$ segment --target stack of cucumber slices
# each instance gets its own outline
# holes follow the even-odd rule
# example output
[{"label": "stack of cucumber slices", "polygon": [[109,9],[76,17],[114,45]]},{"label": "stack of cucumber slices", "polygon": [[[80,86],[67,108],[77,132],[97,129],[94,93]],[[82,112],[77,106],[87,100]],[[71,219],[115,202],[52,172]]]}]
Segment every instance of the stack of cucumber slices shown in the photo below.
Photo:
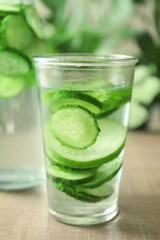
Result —
[{"label": "stack of cucumber slices", "polygon": [[33,5],[13,4],[7,4],[1,3],[0,6],[0,99],[9,99],[15,97],[21,93],[25,89],[35,84],[34,68],[32,62],[32,56],[44,53],[46,52],[45,34],[43,32],[44,29],[41,21],[37,14],[35,7]]},{"label": "stack of cucumber slices", "polygon": [[100,93],[74,90],[59,90],[44,92],[42,95],[42,100],[48,108],[51,114],[51,117],[44,127],[44,142],[46,158],[46,164],[48,177],[55,187],[69,196],[78,200],[92,203],[100,201],[112,195],[113,189],[110,185],[106,184],[109,181],[119,172],[122,164],[122,157],[119,156],[123,149],[126,135],[126,128],[120,123],[112,120],[106,117],[115,111],[121,106],[130,101],[131,89],[128,88],[111,91],[104,91]]}]

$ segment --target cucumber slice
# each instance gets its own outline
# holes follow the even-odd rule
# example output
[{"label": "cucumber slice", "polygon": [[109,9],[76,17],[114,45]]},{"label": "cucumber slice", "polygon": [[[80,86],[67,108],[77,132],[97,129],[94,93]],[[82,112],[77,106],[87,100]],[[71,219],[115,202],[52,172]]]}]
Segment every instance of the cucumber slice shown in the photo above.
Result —
[{"label": "cucumber slice", "polygon": [[108,111],[116,109],[120,107],[128,102],[130,102],[131,98],[132,88],[130,87],[126,87],[128,88],[117,89],[110,91],[108,91],[108,98],[104,101],[103,102],[103,112]]},{"label": "cucumber slice", "polygon": [[55,158],[59,160],[60,163],[67,166],[75,168],[90,168],[99,166],[112,160],[118,156],[122,150],[124,146],[126,134],[126,128],[121,124],[108,119],[102,119],[97,121],[101,131],[95,143],[91,146],[86,149],[81,150],[75,149],[62,145],[53,135],[50,128],[50,123],[45,126],[44,131],[44,140],[46,152],[49,152],[51,158]]},{"label": "cucumber slice", "polygon": [[53,181],[62,183],[63,181],[66,184],[78,184],[85,183],[93,179],[94,175],[96,171],[94,170],[75,170],[73,171],[69,170],[47,163],[47,174],[50,176]]},{"label": "cucumber slice", "polygon": [[96,140],[99,133],[99,128],[96,119],[95,119],[93,114],[86,109],[79,106],[70,105],[66,105],[57,110],[52,116],[50,120],[50,127],[51,131],[55,137],[55,138],[59,140],[61,144],[70,147],[77,149],[83,149],[87,148],[92,145],[93,145]]},{"label": "cucumber slice", "polygon": [[45,38],[43,29],[43,25],[41,20],[37,13],[36,8],[35,10],[35,6],[29,5],[30,6],[25,6],[24,10],[24,14],[27,22],[28,24],[31,28],[38,38],[43,39]]},{"label": "cucumber slice", "polygon": [[99,167],[88,168],[82,169],[82,168],[80,169],[71,167],[64,165],[63,164],[59,159],[53,158],[52,149],[51,150],[49,145],[45,145],[45,153],[47,160],[48,161],[49,161],[51,165],[53,165],[57,166],[62,169],[65,170],[67,169],[69,172],[70,170],[70,172],[79,170],[80,171],[93,170],[97,170],[98,168]]},{"label": "cucumber slice", "polygon": [[[48,102],[47,104],[49,108],[52,113],[54,112],[60,107],[64,105],[78,105],[84,107],[93,113],[97,114],[101,112],[102,104],[102,103],[93,97],[81,92],[77,91],[58,90],[51,93],[52,92],[49,92],[43,93],[42,97],[44,94],[47,96],[48,96]],[[46,99],[46,97],[43,97],[44,98]]]},{"label": "cucumber slice", "polygon": [[105,184],[99,187],[95,188],[85,188],[77,186],[74,186],[70,187],[66,185],[65,184],[52,182],[55,187],[69,196],[81,201],[92,203],[98,202],[102,200],[107,198],[112,195],[113,191],[113,189],[112,187]]},{"label": "cucumber slice", "polygon": [[24,75],[27,74],[30,70],[30,65],[28,61],[24,58],[16,53],[9,51],[0,51],[0,73],[5,74],[3,75],[14,76]]},{"label": "cucumber slice", "polygon": [[132,102],[131,103],[130,112],[129,116],[129,120],[128,125],[130,129],[134,129],[142,126],[149,118],[149,113],[147,109],[135,101],[134,101]]},{"label": "cucumber slice", "polygon": [[115,108],[115,109],[103,111],[95,117],[99,118],[97,119],[100,119],[104,117],[106,117],[110,115],[119,109],[117,108]]},{"label": "cucumber slice", "polygon": [[120,169],[122,164],[122,157],[119,157],[115,159],[99,167],[99,168],[96,173],[95,178],[93,180],[86,183],[82,185],[83,187],[88,188],[94,188],[100,186],[106,182],[110,180],[114,177],[116,176]]},{"label": "cucumber slice", "polygon": [[28,46],[27,44],[27,47],[22,50],[23,54],[24,54],[30,59],[34,56],[41,54],[45,54],[47,50],[47,47],[45,42],[44,41],[37,38],[36,37],[32,37],[31,41],[30,42]]},{"label": "cucumber slice", "polygon": [[17,95],[24,89],[25,85],[25,79],[23,78],[13,78],[8,76],[0,75],[0,98],[9,98],[13,97]]},{"label": "cucumber slice", "polygon": [[114,89],[106,91],[88,92],[88,94],[92,96],[98,100],[102,103],[102,108],[101,112],[97,114],[97,118],[102,118],[110,115],[114,112],[120,107],[128,102],[130,102],[131,98],[132,88],[130,87],[125,87],[127,88],[118,89]]},{"label": "cucumber slice", "polygon": [[79,186],[78,189],[83,192],[89,194],[93,196],[98,197],[102,199],[109,197],[113,192],[113,188],[112,187],[105,184],[102,185],[98,187],[92,188],[87,187],[89,188],[84,188]]},{"label": "cucumber slice", "polygon": [[5,29],[4,34],[6,41],[9,47],[14,48],[18,50],[20,50],[24,48],[28,45],[31,40],[32,36],[32,33],[24,19],[23,16],[17,15],[9,15],[5,17],[3,21]]},{"label": "cucumber slice", "polygon": [[0,16],[3,16],[8,14],[9,13],[19,13],[20,11],[20,5],[14,4],[6,4],[0,3]]}]

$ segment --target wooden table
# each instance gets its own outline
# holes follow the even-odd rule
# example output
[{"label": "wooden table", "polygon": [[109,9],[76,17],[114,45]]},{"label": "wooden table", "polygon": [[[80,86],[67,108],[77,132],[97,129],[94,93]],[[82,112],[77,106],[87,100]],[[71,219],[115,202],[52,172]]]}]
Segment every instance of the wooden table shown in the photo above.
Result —
[{"label": "wooden table", "polygon": [[48,214],[47,207],[47,203],[45,186],[40,186],[36,188],[19,192],[0,192],[0,240],[106,240],[160,240],[160,134],[151,134],[145,133],[133,132],[128,134],[121,185],[119,206],[120,204],[120,213],[115,219],[107,224],[103,224],[96,226],[83,228],[66,225],[56,221]]}]

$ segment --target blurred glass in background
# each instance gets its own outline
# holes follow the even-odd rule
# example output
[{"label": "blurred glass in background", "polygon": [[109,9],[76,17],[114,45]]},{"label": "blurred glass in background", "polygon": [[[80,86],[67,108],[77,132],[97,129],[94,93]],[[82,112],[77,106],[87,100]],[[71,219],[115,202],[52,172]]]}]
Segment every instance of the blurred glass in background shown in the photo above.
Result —
[{"label": "blurred glass in background", "polygon": [[38,102],[35,80],[34,68],[32,62],[32,56],[39,54],[46,53],[47,49],[46,41],[48,37],[43,27],[43,25],[36,11],[34,4],[32,0],[0,0],[0,190],[16,190],[31,187],[41,183],[45,179],[43,158],[42,143],[40,131],[40,126]]}]

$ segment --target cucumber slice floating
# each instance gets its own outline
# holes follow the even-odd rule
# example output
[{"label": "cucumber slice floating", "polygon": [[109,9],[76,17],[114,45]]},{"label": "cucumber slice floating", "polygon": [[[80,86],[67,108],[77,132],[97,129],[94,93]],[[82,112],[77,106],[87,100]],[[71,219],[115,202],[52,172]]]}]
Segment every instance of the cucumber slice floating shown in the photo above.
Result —
[{"label": "cucumber slice floating", "polygon": [[106,117],[110,115],[116,111],[118,110],[118,108],[114,108],[110,110],[103,111],[95,117],[98,117],[96,118],[100,119],[104,117]]},{"label": "cucumber slice floating", "polygon": [[88,188],[78,187],[79,190],[86,193],[96,197],[99,197],[103,199],[110,196],[113,192],[113,191],[112,187],[104,184],[98,187],[92,188]]},{"label": "cucumber slice floating", "polygon": [[3,75],[14,76],[24,75],[27,74],[30,70],[30,65],[28,61],[27,60],[16,53],[9,51],[0,51],[0,73],[5,74]]},{"label": "cucumber slice floating", "polygon": [[92,145],[96,140],[99,133],[99,128],[96,120],[91,112],[90,112],[86,109],[79,106],[70,105],[66,105],[57,110],[52,116],[50,120],[50,127],[51,131],[55,137],[55,138],[59,140],[62,145],[66,145],[66,146],[78,149],[83,149],[87,148]]},{"label": "cucumber slice floating", "polygon": [[116,109],[125,104],[128,102],[130,102],[131,98],[132,89],[131,87],[127,87],[129,88],[116,89],[112,91],[109,91],[107,95],[108,95],[108,98],[104,101],[103,102],[103,111],[106,111]]},{"label": "cucumber slice floating", "polygon": [[118,89],[114,89],[106,91],[89,92],[87,93],[94,97],[102,103],[102,108],[101,112],[97,114],[97,118],[102,118],[106,116],[110,115],[114,112],[120,107],[128,102],[130,102],[131,98],[132,89],[131,87],[127,87],[127,88]]},{"label": "cucumber slice floating", "polygon": [[9,98],[13,97],[17,95],[24,89],[25,85],[25,79],[23,78],[19,78],[17,77],[15,78],[3,75],[0,75],[0,98]]},{"label": "cucumber slice floating", "polygon": [[94,170],[75,170],[73,171],[58,167],[59,166],[52,165],[48,163],[47,166],[47,172],[53,181],[58,182],[64,182],[66,184],[78,184],[85,183],[93,179],[94,175],[96,171]]},{"label": "cucumber slice floating", "polygon": [[110,180],[114,177],[116,176],[116,175],[119,171],[122,164],[122,157],[119,157],[99,167],[93,180],[86,183],[82,185],[83,187],[88,188],[94,188],[100,186],[106,182]]},{"label": "cucumber slice floating", "polygon": [[100,101],[93,97],[81,92],[77,91],[58,90],[58,91],[51,92],[47,92],[43,93],[42,97],[46,99],[48,95],[48,101],[46,101],[49,108],[51,112],[55,112],[58,108],[64,105],[78,105],[84,107],[90,111],[95,114],[97,114],[101,112],[102,104]]},{"label": "cucumber slice floating", "polygon": [[52,155],[50,159],[50,155],[49,150],[45,152],[46,154],[46,158],[48,162],[52,165],[57,166],[62,169],[65,170],[67,169],[69,172],[70,170],[70,172],[79,170],[80,171],[92,170],[96,170],[99,168],[97,167],[85,169],[79,169],[71,167],[65,166],[67,165],[61,165],[63,164],[58,161],[60,160],[55,159],[54,160]]},{"label": "cucumber slice floating", "polygon": [[91,146],[86,149],[81,150],[75,149],[65,146],[58,141],[53,135],[50,127],[50,123],[45,126],[44,131],[44,139],[46,151],[50,153],[50,158],[55,158],[59,160],[62,164],[70,167],[82,169],[85,168],[90,168],[99,166],[112,160],[118,156],[122,150],[124,146],[126,134],[126,128],[121,124],[108,119],[102,119],[97,121],[101,131],[95,143]]},{"label": "cucumber slice floating", "polygon": [[46,157],[52,166],[53,165],[60,167],[62,169],[66,169],[70,171],[74,171],[81,170],[79,171],[92,170],[97,170],[98,168],[99,167],[86,168],[82,169],[84,168],[79,169],[79,168],[70,167],[63,164],[63,162],[62,162],[58,159],[53,157],[52,150],[51,148],[50,150],[50,146],[45,144],[45,151]]},{"label": "cucumber slice floating", "polygon": [[46,38],[44,36],[43,25],[41,20],[37,13],[37,12],[34,6],[30,5],[29,6],[25,6],[24,10],[24,14],[27,22],[28,24],[34,32],[38,38],[42,39]]},{"label": "cucumber slice floating", "polygon": [[64,185],[66,184],[52,182],[55,187],[69,196],[81,201],[92,203],[98,202],[102,200],[107,198],[112,195],[113,191],[113,189],[112,187],[105,184],[99,187],[95,188],[84,188],[79,186],[75,186],[73,185],[69,187],[70,186]]},{"label": "cucumber slice floating", "polygon": [[24,19],[23,16],[17,15],[9,15],[5,17],[3,21],[5,29],[4,31],[4,35],[7,43],[9,47],[14,48],[18,50],[20,50],[24,48],[28,45],[31,40],[32,36],[32,33],[30,29]]}]

